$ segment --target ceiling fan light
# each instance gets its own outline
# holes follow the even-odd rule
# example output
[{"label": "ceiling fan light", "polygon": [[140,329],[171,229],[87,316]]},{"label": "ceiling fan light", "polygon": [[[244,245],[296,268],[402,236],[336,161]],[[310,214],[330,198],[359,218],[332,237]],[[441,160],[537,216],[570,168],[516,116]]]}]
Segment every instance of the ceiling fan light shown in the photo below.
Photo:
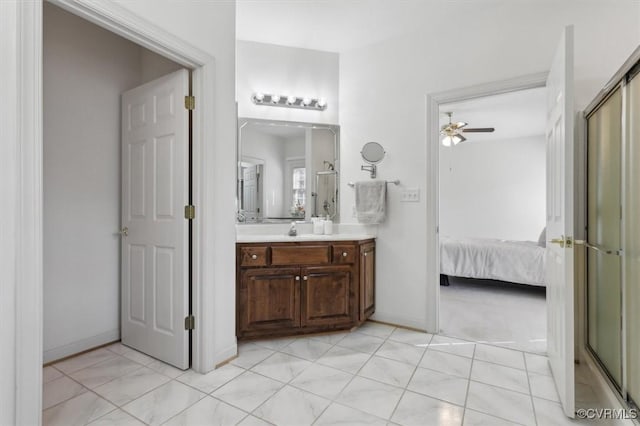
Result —
[{"label": "ceiling fan light", "polygon": [[453,145],[457,145],[458,143],[463,142],[467,139],[461,135],[455,134],[457,135],[452,136],[451,138]]},{"label": "ceiling fan light", "polygon": [[442,145],[446,147],[450,147],[454,144],[453,142],[453,138],[450,136],[445,136],[442,140]]},{"label": "ceiling fan light", "polygon": [[465,122],[457,122],[455,125],[458,129],[466,126],[467,125],[469,124]]}]

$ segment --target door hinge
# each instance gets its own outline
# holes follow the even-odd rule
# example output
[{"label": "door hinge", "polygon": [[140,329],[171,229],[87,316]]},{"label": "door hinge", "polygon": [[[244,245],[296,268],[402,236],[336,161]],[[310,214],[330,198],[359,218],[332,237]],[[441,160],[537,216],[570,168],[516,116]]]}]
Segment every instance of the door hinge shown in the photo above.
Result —
[{"label": "door hinge", "polygon": [[188,110],[194,110],[195,108],[195,97],[190,95],[186,95],[188,96],[185,96],[185,108]]},{"label": "door hinge", "polygon": [[195,328],[195,317],[192,315],[185,317],[185,330],[194,330]]},{"label": "door hinge", "polygon": [[195,219],[195,206],[193,205],[186,205],[185,207],[185,211],[184,216],[185,214],[185,219],[191,220]]}]

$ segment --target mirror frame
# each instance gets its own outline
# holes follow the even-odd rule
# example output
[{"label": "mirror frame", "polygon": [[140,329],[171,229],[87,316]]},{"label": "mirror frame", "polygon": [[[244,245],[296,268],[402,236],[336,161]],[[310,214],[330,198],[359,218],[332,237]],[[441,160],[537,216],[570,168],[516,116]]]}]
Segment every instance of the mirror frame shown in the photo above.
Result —
[{"label": "mirror frame", "polygon": [[[383,146],[379,143],[374,141],[371,141],[364,144],[360,152],[363,159],[366,163],[374,165],[380,164],[384,159],[386,155],[386,152]],[[368,145],[369,146],[373,146],[374,144],[378,146],[382,151],[382,152],[381,156],[379,160],[375,161],[370,160],[365,157],[365,151]]]},{"label": "mirror frame", "polygon": [[308,208],[304,218],[273,219],[263,218],[259,221],[253,222],[239,221],[240,213],[240,183],[239,179],[241,167],[242,155],[242,131],[248,124],[270,125],[274,125],[294,127],[304,129],[321,129],[328,130],[334,134],[334,169],[336,172],[336,191],[337,195],[336,204],[336,213],[333,218],[334,222],[339,222],[340,196],[340,183],[340,126],[331,124],[266,119],[245,117],[238,117],[236,139],[236,173],[235,177],[236,195],[236,224],[249,224],[288,223],[292,221],[299,223],[310,223],[312,217]]}]

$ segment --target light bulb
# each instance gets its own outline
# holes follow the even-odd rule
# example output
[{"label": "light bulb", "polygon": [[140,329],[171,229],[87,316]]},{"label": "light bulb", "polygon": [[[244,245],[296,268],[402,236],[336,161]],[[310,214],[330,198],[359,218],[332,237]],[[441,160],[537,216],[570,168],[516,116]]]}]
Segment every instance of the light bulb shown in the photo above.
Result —
[{"label": "light bulb", "polygon": [[452,138],[453,144],[456,145],[461,142],[465,141],[467,139],[460,135],[454,135]]},{"label": "light bulb", "polygon": [[287,103],[290,105],[294,104],[296,102],[297,98],[298,97],[292,96],[288,96],[287,99]]},{"label": "light bulb", "polygon": [[317,106],[321,108],[325,107],[327,104],[326,99],[324,98],[320,98],[317,103]]},{"label": "light bulb", "polygon": [[302,101],[303,105],[307,106],[311,104],[312,100],[311,98],[305,97]]},{"label": "light bulb", "polygon": [[257,92],[254,96],[255,100],[259,102],[262,102],[264,99],[264,94],[261,92]]},{"label": "light bulb", "polygon": [[280,96],[275,94],[271,96],[271,102],[274,103],[278,103],[280,100]]},{"label": "light bulb", "polygon": [[446,147],[448,147],[452,146],[453,142],[451,136],[447,136],[442,139],[442,145]]}]

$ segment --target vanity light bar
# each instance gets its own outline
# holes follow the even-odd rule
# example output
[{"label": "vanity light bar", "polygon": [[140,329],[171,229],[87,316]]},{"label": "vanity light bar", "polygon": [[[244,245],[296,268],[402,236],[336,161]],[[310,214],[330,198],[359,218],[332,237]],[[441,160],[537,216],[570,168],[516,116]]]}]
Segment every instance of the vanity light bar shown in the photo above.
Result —
[{"label": "vanity light bar", "polygon": [[304,109],[317,110],[324,111],[327,107],[327,101],[323,98],[300,97],[271,94],[266,94],[259,92],[253,94],[251,98],[255,105],[269,106],[273,106]]}]

